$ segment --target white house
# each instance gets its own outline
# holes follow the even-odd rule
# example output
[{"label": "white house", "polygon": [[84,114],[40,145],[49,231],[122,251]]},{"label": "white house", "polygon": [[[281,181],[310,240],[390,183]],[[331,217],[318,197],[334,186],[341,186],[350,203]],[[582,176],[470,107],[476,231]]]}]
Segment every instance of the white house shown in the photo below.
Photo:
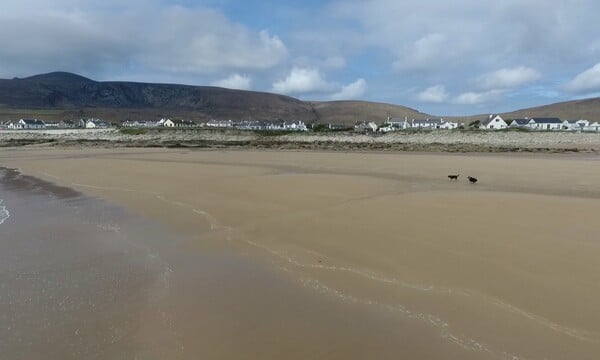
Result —
[{"label": "white house", "polygon": [[374,122],[362,121],[360,121],[355,124],[354,129],[357,132],[373,132],[377,131],[378,127]]},{"label": "white house", "polygon": [[51,122],[46,121],[45,123],[44,121],[45,127],[45,128],[50,129],[58,129],[60,126],[60,122],[49,121]]},{"label": "white house", "polygon": [[162,119],[164,120],[161,120],[163,128],[164,127],[171,128],[175,127],[175,122],[170,119],[165,119],[167,120]]},{"label": "white house", "polygon": [[407,129],[411,127],[410,123],[407,118],[408,117],[402,118],[394,118],[388,117],[386,124],[390,125],[392,128],[403,129],[401,130]]},{"label": "white house", "polygon": [[102,129],[109,128],[110,124],[102,120],[98,119],[88,119],[85,124],[85,128],[88,129]]},{"label": "white house", "polygon": [[563,128],[564,130],[573,131],[582,131],[585,127],[589,126],[589,121],[587,120],[581,119],[579,120],[564,120],[563,123]]},{"label": "white house", "polygon": [[522,118],[524,119],[514,119],[510,121],[510,123],[509,127],[512,128],[522,128],[531,129],[534,123],[535,122],[531,119],[527,118]]},{"label": "white house", "polygon": [[175,120],[167,119],[162,122],[162,126],[164,127],[171,128],[188,128],[195,127],[196,123],[190,120],[186,120],[176,119]]},{"label": "white house", "polygon": [[71,120],[61,120],[59,123],[59,127],[62,128],[75,128],[77,127],[77,123],[75,121]]},{"label": "white house", "polygon": [[5,123],[7,129],[18,129],[19,127],[18,121],[14,120],[10,120]]},{"label": "white house", "polygon": [[564,125],[563,121],[558,118],[532,118],[533,122],[530,126],[535,130],[564,130]]},{"label": "white house", "polygon": [[460,123],[455,122],[445,121],[442,118],[442,123],[439,128],[449,130],[458,128],[459,124]]},{"label": "white house", "polygon": [[428,119],[412,119],[410,124],[411,128],[416,129],[435,129],[439,128],[442,124],[442,119],[432,119],[426,118]]},{"label": "white house", "polygon": [[295,131],[307,131],[308,129],[305,123],[301,121],[295,121],[289,122],[287,121],[283,123],[283,128],[284,130]]},{"label": "white house", "polygon": [[491,114],[486,120],[481,121],[479,128],[485,130],[495,130],[504,129],[508,128],[508,125],[504,119],[499,115],[495,114]]},{"label": "white house", "polygon": [[135,127],[139,126],[139,122],[137,121],[130,120],[126,120],[121,123],[122,128],[123,127]]},{"label": "white house", "polygon": [[9,125],[9,128],[18,129],[45,129],[46,127],[45,123],[41,120],[35,119],[20,119],[18,122],[14,123],[14,122]]},{"label": "white house", "polygon": [[[277,120],[272,121],[262,120],[257,122],[260,124],[261,130],[285,130],[285,123],[283,120],[279,119]],[[236,127],[236,124],[234,124],[234,127]]]},{"label": "white house", "polygon": [[143,120],[125,120],[121,125],[121,126],[126,127],[130,127],[134,128],[139,127],[150,128],[157,127],[161,125],[161,121]]},{"label": "white house", "polygon": [[591,131],[600,132],[600,122],[596,121],[594,122],[589,124],[583,128],[583,131]]},{"label": "white house", "polygon": [[456,122],[449,122],[444,120],[443,118],[435,119],[425,118],[427,119],[412,119],[410,122],[410,128],[417,129],[453,129],[457,128],[459,124]]},{"label": "white house", "polygon": [[219,128],[229,128],[234,126],[232,125],[234,125],[232,120],[211,120],[206,123],[207,128],[208,127]]},{"label": "white house", "polygon": [[387,133],[385,132],[390,132],[398,130],[398,128],[396,128],[390,124],[386,123],[382,124],[384,125],[378,127],[377,131]]}]

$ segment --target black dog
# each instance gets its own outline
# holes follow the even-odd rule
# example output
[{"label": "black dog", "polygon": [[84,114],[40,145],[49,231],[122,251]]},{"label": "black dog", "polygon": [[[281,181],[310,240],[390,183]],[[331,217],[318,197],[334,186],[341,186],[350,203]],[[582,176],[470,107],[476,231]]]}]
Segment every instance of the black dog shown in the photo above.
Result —
[{"label": "black dog", "polygon": [[451,180],[457,180],[460,175],[461,174],[457,174],[455,175],[448,175],[448,178]]},{"label": "black dog", "polygon": [[475,184],[478,180],[479,179],[469,176],[468,175],[468,180],[473,184]]}]

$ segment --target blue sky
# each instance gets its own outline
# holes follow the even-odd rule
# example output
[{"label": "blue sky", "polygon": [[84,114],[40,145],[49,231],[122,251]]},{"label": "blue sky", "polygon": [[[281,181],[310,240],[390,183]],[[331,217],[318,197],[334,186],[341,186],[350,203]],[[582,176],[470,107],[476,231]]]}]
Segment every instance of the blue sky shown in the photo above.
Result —
[{"label": "blue sky", "polygon": [[556,1],[552,0],[505,0],[490,2],[471,0],[431,0],[409,1],[385,0],[276,1],[192,0],[4,0],[0,17],[0,77],[25,76],[58,70],[74,72],[98,80],[125,80],[209,85],[281,93],[307,100],[363,99],[409,106],[431,114],[452,115],[499,112],[572,99],[600,96],[600,32],[596,24],[596,15],[600,13],[600,2],[593,0]]}]

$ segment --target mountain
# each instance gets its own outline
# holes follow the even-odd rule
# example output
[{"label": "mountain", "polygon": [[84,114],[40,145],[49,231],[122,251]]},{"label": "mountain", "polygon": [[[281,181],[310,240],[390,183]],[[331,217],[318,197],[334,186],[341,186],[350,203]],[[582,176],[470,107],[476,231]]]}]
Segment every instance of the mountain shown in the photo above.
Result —
[{"label": "mountain", "polygon": [[564,120],[572,120],[585,119],[593,121],[600,121],[600,98],[592,98],[588,99],[576,100],[557,103],[510,112],[502,115],[504,118],[545,117],[557,117]]},{"label": "mountain", "polygon": [[5,120],[20,117],[36,117],[50,120],[67,117],[82,117],[89,116],[100,117],[110,121],[122,121],[126,119],[151,119],[163,117],[183,117],[196,120],[219,119],[296,119],[308,122],[346,123],[350,124],[363,119],[380,121],[388,116],[423,116],[415,110],[405,107],[365,102],[306,102],[291,97],[269,93],[226,89],[217,87],[127,82],[99,82],[74,74],[62,72],[55,72],[21,79],[0,80],[0,119]]},{"label": "mountain", "polygon": [[[109,121],[156,119],[163,117],[184,118],[200,121],[211,119],[278,119],[350,125],[359,120],[382,122],[389,116],[395,117],[422,118],[431,116],[410,108],[396,105],[362,101],[307,102],[291,97],[270,93],[236,90],[205,86],[127,82],[100,82],[67,72],[55,72],[19,79],[0,79],[0,121],[29,117],[52,120],[86,117],[99,117]],[[586,119],[600,122],[600,98],[563,102],[500,114],[506,119],[524,117],[559,117],[563,119]],[[484,119],[487,114],[461,117],[447,117],[466,122]]]}]

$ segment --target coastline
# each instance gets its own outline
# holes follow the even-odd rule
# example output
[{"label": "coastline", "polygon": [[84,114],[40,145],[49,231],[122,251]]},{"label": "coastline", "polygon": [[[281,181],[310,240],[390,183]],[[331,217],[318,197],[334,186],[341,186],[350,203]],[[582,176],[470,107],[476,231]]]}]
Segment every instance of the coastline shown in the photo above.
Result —
[{"label": "coastline", "polygon": [[[598,212],[599,176],[587,155],[505,154],[402,154],[367,152],[192,151],[181,149],[48,149],[22,148],[0,156],[0,162],[126,207],[187,239],[180,244],[190,262],[209,254],[237,254],[268,269],[267,273],[243,266],[238,272],[234,260],[223,267],[225,279],[240,278],[249,285],[242,290],[236,281],[227,293],[233,299],[224,309],[215,307],[214,325],[225,317],[243,328],[259,326],[245,311],[228,318],[227,312],[249,302],[261,314],[277,309],[269,322],[284,318],[278,339],[287,344],[285,355],[299,342],[309,355],[323,350],[332,358],[364,358],[351,343],[370,344],[381,358],[397,358],[397,354],[447,359],[451,353],[461,358],[537,358],[547,356],[594,358],[600,341],[594,309],[593,274],[598,272],[593,258],[600,253],[594,217]],[[314,338],[306,339],[309,326],[293,332],[302,316],[327,330],[314,333],[338,345],[332,348]],[[255,293],[256,279],[271,278],[259,288],[268,296],[248,302],[232,301],[239,294]],[[295,285],[281,293],[268,286],[278,278]],[[462,173],[459,183],[449,182],[445,175],[456,170]],[[473,186],[463,181],[467,174],[479,176],[481,182]],[[340,319],[352,318],[350,333],[342,331]],[[210,284],[215,270],[202,268]],[[203,309],[187,304],[188,316]],[[195,303],[208,296],[206,290],[193,297]],[[222,287],[213,283],[212,292],[222,293]],[[185,333],[211,331],[198,327]],[[227,340],[246,343],[242,336]],[[268,342],[274,334],[257,337]],[[574,308],[572,296],[578,297],[578,306]],[[220,336],[232,336],[224,328]],[[437,345],[424,350],[433,340]],[[333,341],[331,333],[341,334]]]}]

